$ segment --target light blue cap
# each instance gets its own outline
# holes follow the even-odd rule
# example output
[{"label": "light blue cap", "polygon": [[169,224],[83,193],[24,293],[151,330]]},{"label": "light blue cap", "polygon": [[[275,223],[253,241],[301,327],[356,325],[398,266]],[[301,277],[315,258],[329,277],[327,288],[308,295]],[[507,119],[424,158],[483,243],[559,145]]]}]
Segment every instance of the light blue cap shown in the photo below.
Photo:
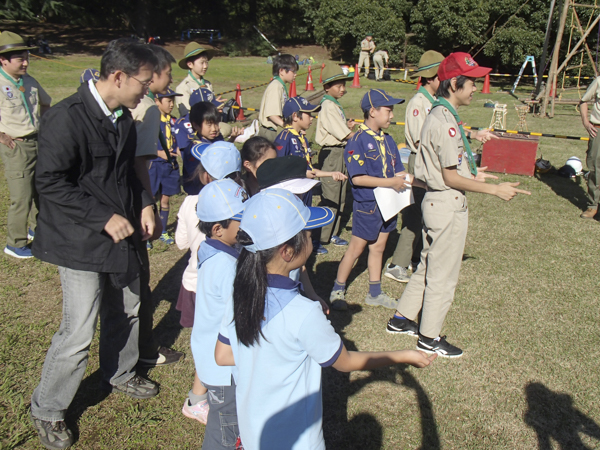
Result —
[{"label": "light blue cap", "polygon": [[230,179],[224,179],[212,182],[205,186],[198,195],[197,211],[197,215],[200,220],[204,222],[216,222],[231,219],[240,221],[245,206],[244,202],[248,199],[248,195],[244,189],[234,181]]},{"label": "light blue cap", "polygon": [[202,153],[199,159],[207,173],[214,179],[220,180],[232,173],[241,171],[241,158],[240,153],[233,143],[222,141],[218,141],[203,149]]},{"label": "light blue cap", "polygon": [[334,214],[329,208],[317,207],[308,207],[295,195],[288,190],[274,188],[259,192],[246,203],[246,208],[240,226],[250,237],[254,243],[244,247],[251,252],[266,250],[285,243],[301,231],[322,227],[334,221]]}]

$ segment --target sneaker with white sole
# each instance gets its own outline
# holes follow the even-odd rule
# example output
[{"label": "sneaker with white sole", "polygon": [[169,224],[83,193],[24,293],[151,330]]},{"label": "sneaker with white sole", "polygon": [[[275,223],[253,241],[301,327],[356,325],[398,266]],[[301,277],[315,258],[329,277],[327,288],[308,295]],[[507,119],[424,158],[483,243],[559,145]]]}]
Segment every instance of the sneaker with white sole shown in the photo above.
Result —
[{"label": "sneaker with white sole", "polygon": [[128,381],[119,385],[111,385],[104,381],[102,382],[101,387],[104,390],[108,392],[119,392],[136,399],[146,399],[154,397],[158,394],[159,388],[156,383],[137,374]]},{"label": "sneaker with white sole", "polygon": [[197,420],[201,423],[206,425],[209,408],[208,400],[204,400],[197,403],[193,405],[190,404],[189,398],[187,398],[182,408],[182,412],[186,417]]},{"label": "sneaker with white sole", "polygon": [[39,440],[44,447],[48,449],[67,449],[73,444],[75,440],[72,433],[63,420],[53,422],[51,421],[47,421],[36,418],[32,415],[30,415],[31,420],[38,434]]},{"label": "sneaker with white sole", "polygon": [[407,268],[401,267],[396,265],[392,268],[386,267],[384,274],[385,277],[389,278],[402,283],[407,283],[410,279],[411,275]]},{"label": "sneaker with white sole", "polygon": [[388,322],[386,329],[387,332],[393,334],[406,334],[410,336],[418,336],[418,330],[419,328],[417,323],[411,320],[406,318],[402,318],[392,317]]},{"label": "sneaker with white sole", "polygon": [[158,351],[156,355],[150,358],[144,358],[140,357],[138,361],[138,366],[148,368],[167,365],[171,364],[176,363],[184,358],[185,354],[169,348],[161,346]]},{"label": "sneaker with white sole", "polygon": [[398,303],[398,299],[393,299],[383,292],[376,297],[372,297],[369,293],[364,301],[371,306],[381,306],[390,309],[396,309]]},{"label": "sneaker with white sole", "polygon": [[7,245],[5,246],[4,252],[8,255],[15,257],[15,258],[24,259],[32,258],[34,256],[33,255],[30,248],[31,247],[25,246],[19,248]]},{"label": "sneaker with white sole", "polygon": [[437,353],[440,357],[455,358],[461,357],[463,355],[463,351],[459,348],[451,344],[446,341],[446,336],[443,336],[432,339],[420,335],[417,344],[417,349],[429,354]]},{"label": "sneaker with white sole", "polygon": [[28,234],[27,236],[28,240],[33,240],[35,237],[35,231],[30,228],[28,230]]},{"label": "sneaker with white sole", "polygon": [[330,294],[331,309],[338,311],[343,311],[347,310],[347,303],[345,300],[345,294],[344,290],[333,290]]}]

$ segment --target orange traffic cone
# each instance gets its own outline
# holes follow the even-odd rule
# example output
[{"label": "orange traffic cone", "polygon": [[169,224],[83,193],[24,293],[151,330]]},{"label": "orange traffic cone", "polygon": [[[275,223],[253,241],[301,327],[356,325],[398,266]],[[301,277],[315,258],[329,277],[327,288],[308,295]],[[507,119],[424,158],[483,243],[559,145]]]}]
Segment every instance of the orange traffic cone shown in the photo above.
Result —
[{"label": "orange traffic cone", "polygon": [[488,73],[485,77],[483,87],[481,93],[484,94],[490,94],[490,77]]},{"label": "orange traffic cone", "polygon": [[359,67],[357,63],[355,66],[355,68],[353,82],[351,87],[354,88],[361,88],[360,81],[359,71]]},{"label": "orange traffic cone", "polygon": [[315,91],[315,89],[313,85],[312,74],[312,70],[310,65],[308,68],[308,72],[306,84],[305,91]]},{"label": "orange traffic cone", "polygon": [[236,121],[242,121],[246,120],[242,107],[241,88],[239,84],[237,84],[236,91],[235,100],[237,104],[238,104],[240,108],[238,113],[236,117]]},{"label": "orange traffic cone", "polygon": [[321,67],[320,76],[319,84],[320,82],[322,85],[323,80],[322,75],[323,70],[325,67],[325,63],[323,63]]},{"label": "orange traffic cone", "polygon": [[418,89],[420,88],[422,84],[421,83],[421,77],[419,77],[418,80],[416,88],[416,90],[420,90]]},{"label": "orange traffic cone", "polygon": [[290,85],[289,94],[289,98],[292,98],[297,96],[296,89],[296,85],[295,78]]}]

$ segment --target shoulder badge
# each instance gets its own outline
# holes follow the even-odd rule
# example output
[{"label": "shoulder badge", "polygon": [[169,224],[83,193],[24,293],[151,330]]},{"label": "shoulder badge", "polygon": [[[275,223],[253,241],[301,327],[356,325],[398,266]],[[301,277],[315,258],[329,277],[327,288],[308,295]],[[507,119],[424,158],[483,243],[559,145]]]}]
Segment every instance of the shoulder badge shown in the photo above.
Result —
[{"label": "shoulder badge", "polygon": [[457,133],[455,128],[451,128],[453,127],[449,128],[448,132],[449,132],[450,137],[455,137]]},{"label": "shoulder badge", "polygon": [[413,116],[417,117],[419,114],[419,113],[418,109],[414,109],[413,114]]}]

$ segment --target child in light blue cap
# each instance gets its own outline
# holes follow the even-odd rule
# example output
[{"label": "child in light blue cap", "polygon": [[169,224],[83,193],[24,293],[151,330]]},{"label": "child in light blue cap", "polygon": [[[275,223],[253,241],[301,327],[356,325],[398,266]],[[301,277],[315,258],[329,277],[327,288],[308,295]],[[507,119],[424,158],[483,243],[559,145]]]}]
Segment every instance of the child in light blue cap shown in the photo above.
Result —
[{"label": "child in light blue cap", "polygon": [[193,156],[200,161],[202,168],[206,173],[207,177],[201,175],[201,181],[205,185],[212,181],[223,179],[227,177],[236,180],[241,179],[241,158],[239,150],[232,143],[224,141],[219,141],[205,147],[198,145],[193,146],[191,151]]},{"label": "child in light blue cap", "polygon": [[331,366],[341,371],[369,370],[391,364],[406,363],[423,368],[435,359],[415,350],[370,353],[348,352],[317,303],[301,295],[301,285],[289,278],[289,272],[305,264],[312,251],[310,230],[319,228],[333,221],[334,213],[326,208],[308,207],[291,192],[280,189],[268,189],[257,194],[247,202],[238,233],[238,242],[243,245],[238,261],[231,300],[222,321],[215,350],[215,360],[220,366],[236,365],[236,379],[237,417],[242,445],[245,450],[292,448],[325,450],[322,426],[321,368]]},{"label": "child in light blue cap", "polygon": [[[198,252],[198,269],[194,323],[191,336],[191,347],[196,369],[196,380],[182,411],[188,417],[197,418],[202,416],[206,407],[204,401],[208,398],[208,413],[203,448],[208,449],[230,448],[238,437],[235,400],[235,383],[233,379],[231,367],[221,367],[216,364],[214,356],[214,347],[226,306],[231,298],[238,252],[234,247],[244,204],[248,196],[245,190],[231,179],[223,179],[207,184],[198,195],[197,212],[200,230],[206,235],[206,239],[200,245]],[[224,415],[232,419],[222,426],[221,419]],[[208,393],[204,392],[203,386],[207,389]]]}]

